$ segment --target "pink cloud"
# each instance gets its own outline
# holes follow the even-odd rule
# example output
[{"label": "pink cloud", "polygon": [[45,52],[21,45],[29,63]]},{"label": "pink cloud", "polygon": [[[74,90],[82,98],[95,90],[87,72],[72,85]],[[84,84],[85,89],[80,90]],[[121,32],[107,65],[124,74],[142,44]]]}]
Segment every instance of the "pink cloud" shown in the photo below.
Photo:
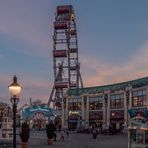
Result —
[{"label": "pink cloud", "polygon": [[[19,104],[29,103],[30,98],[32,98],[32,101],[34,101],[38,99],[41,99],[42,101],[47,103],[48,101],[49,96],[51,91],[52,85],[53,84],[48,81],[41,79],[43,78],[39,79],[30,77],[25,76],[25,77],[17,75],[18,79],[18,83],[22,86],[22,90],[20,98]],[[0,95],[0,101],[6,102],[11,104],[10,99],[10,97],[8,89],[8,85],[12,82],[13,76],[10,76],[6,75],[4,76],[0,76]]]},{"label": "pink cloud", "polygon": [[83,79],[85,86],[97,86],[102,85],[115,83],[122,82],[130,80],[137,79],[143,77],[148,76],[148,65],[147,61],[148,57],[148,45],[146,44],[143,48],[139,49],[139,51],[135,53],[131,57],[127,62],[126,60],[123,66],[119,66],[118,64],[114,65],[104,62],[106,61],[101,61],[98,59],[94,57],[89,55],[89,57],[81,57],[80,59],[82,62],[81,66],[81,70],[83,74]]},{"label": "pink cloud", "polygon": [[52,88],[52,84],[48,81],[42,79],[28,78],[26,77],[22,79],[23,89],[22,93],[23,97],[27,98],[29,99],[30,97],[36,100],[37,99],[42,99],[47,102],[50,94],[50,89]]},{"label": "pink cloud", "polygon": [[[147,61],[148,57],[148,45],[145,45],[143,48],[139,49],[140,50],[133,55],[132,55],[128,61],[126,61],[122,67],[117,64],[115,65],[100,60],[91,55],[87,56],[86,55],[81,57],[80,60],[82,64],[81,65],[81,72],[84,84],[84,86],[96,86],[115,83],[122,82],[139,78],[144,77],[148,75],[148,65]],[[40,79],[33,77],[27,76],[23,76],[23,74],[17,74],[19,83],[23,86],[22,95],[21,94],[20,104],[27,103],[29,102],[30,96],[33,100],[33,101],[37,99],[41,99],[45,102],[47,102],[53,85],[53,81],[51,82],[47,80],[40,78]],[[8,90],[8,86],[12,80],[13,75],[1,75],[0,78],[0,85],[1,83],[0,89],[1,93],[1,97],[6,98],[6,102],[10,102]]]}]

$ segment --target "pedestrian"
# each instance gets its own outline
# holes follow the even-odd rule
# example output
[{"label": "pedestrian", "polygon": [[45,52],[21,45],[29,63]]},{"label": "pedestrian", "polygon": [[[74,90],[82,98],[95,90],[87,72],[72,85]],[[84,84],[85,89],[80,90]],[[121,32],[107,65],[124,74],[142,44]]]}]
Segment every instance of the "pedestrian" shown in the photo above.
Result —
[{"label": "pedestrian", "polygon": [[60,134],[61,131],[61,124],[60,123],[58,130]]},{"label": "pedestrian", "polygon": [[57,135],[55,130],[54,133],[54,141],[56,141]]},{"label": "pedestrian", "polygon": [[97,132],[95,128],[93,130],[93,139],[96,139],[97,137]]},{"label": "pedestrian", "polygon": [[121,132],[124,133],[125,126],[123,122],[121,125]]},{"label": "pedestrian", "polygon": [[64,131],[62,129],[61,134],[60,140],[64,141]]},{"label": "pedestrian", "polygon": [[66,133],[67,137],[69,137],[69,130],[67,128]]}]

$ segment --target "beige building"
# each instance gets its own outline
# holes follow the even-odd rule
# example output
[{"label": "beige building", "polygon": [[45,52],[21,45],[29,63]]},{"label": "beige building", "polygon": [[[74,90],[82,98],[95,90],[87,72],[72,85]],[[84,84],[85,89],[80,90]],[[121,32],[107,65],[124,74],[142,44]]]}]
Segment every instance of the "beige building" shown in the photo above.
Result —
[{"label": "beige building", "polygon": [[129,119],[128,110],[132,109],[136,111],[144,110],[148,108],[148,77],[144,77],[146,78],[143,78],[126,82],[108,85],[102,86],[90,87],[75,89],[71,89],[67,92],[67,96],[64,97],[62,103],[62,125],[67,126],[71,129],[75,129],[79,126],[102,126],[102,128],[108,128],[110,124],[111,124],[117,128],[121,128],[121,126],[127,127],[129,123]]}]

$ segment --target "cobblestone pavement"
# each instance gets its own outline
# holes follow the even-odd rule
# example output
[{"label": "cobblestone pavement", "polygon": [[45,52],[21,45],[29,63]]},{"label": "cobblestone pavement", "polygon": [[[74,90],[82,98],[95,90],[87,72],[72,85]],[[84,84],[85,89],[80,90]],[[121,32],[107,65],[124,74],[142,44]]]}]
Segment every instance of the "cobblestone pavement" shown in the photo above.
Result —
[{"label": "cobblestone pavement", "polygon": [[[92,135],[82,134],[75,133],[71,133],[69,137],[66,137],[65,135],[65,140],[63,141],[60,140],[59,135],[57,137],[57,141],[52,145],[48,145],[47,142],[47,137],[45,132],[32,132],[30,136],[29,143],[29,148],[50,148],[48,147],[55,148],[127,148],[127,135],[123,134],[117,135],[98,135],[97,139],[92,139]],[[18,143],[17,148],[21,148],[19,137],[18,138]]]}]

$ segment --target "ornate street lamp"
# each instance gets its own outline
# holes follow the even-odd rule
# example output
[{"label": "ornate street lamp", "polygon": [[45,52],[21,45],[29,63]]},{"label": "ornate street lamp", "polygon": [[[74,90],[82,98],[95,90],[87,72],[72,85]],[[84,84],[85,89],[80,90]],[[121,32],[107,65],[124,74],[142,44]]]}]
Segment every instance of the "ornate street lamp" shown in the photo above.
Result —
[{"label": "ornate street lamp", "polygon": [[22,87],[17,83],[17,78],[15,75],[13,78],[13,83],[12,83],[8,86],[10,94],[10,99],[11,97],[10,101],[12,102],[13,112],[13,148],[16,148],[16,118],[17,104],[18,104],[21,91]]},{"label": "ornate street lamp", "polygon": [[107,109],[108,99],[108,95],[106,94],[104,95],[105,103],[105,113],[106,111],[105,116],[106,120],[105,118],[106,122],[106,128],[107,126]]}]

